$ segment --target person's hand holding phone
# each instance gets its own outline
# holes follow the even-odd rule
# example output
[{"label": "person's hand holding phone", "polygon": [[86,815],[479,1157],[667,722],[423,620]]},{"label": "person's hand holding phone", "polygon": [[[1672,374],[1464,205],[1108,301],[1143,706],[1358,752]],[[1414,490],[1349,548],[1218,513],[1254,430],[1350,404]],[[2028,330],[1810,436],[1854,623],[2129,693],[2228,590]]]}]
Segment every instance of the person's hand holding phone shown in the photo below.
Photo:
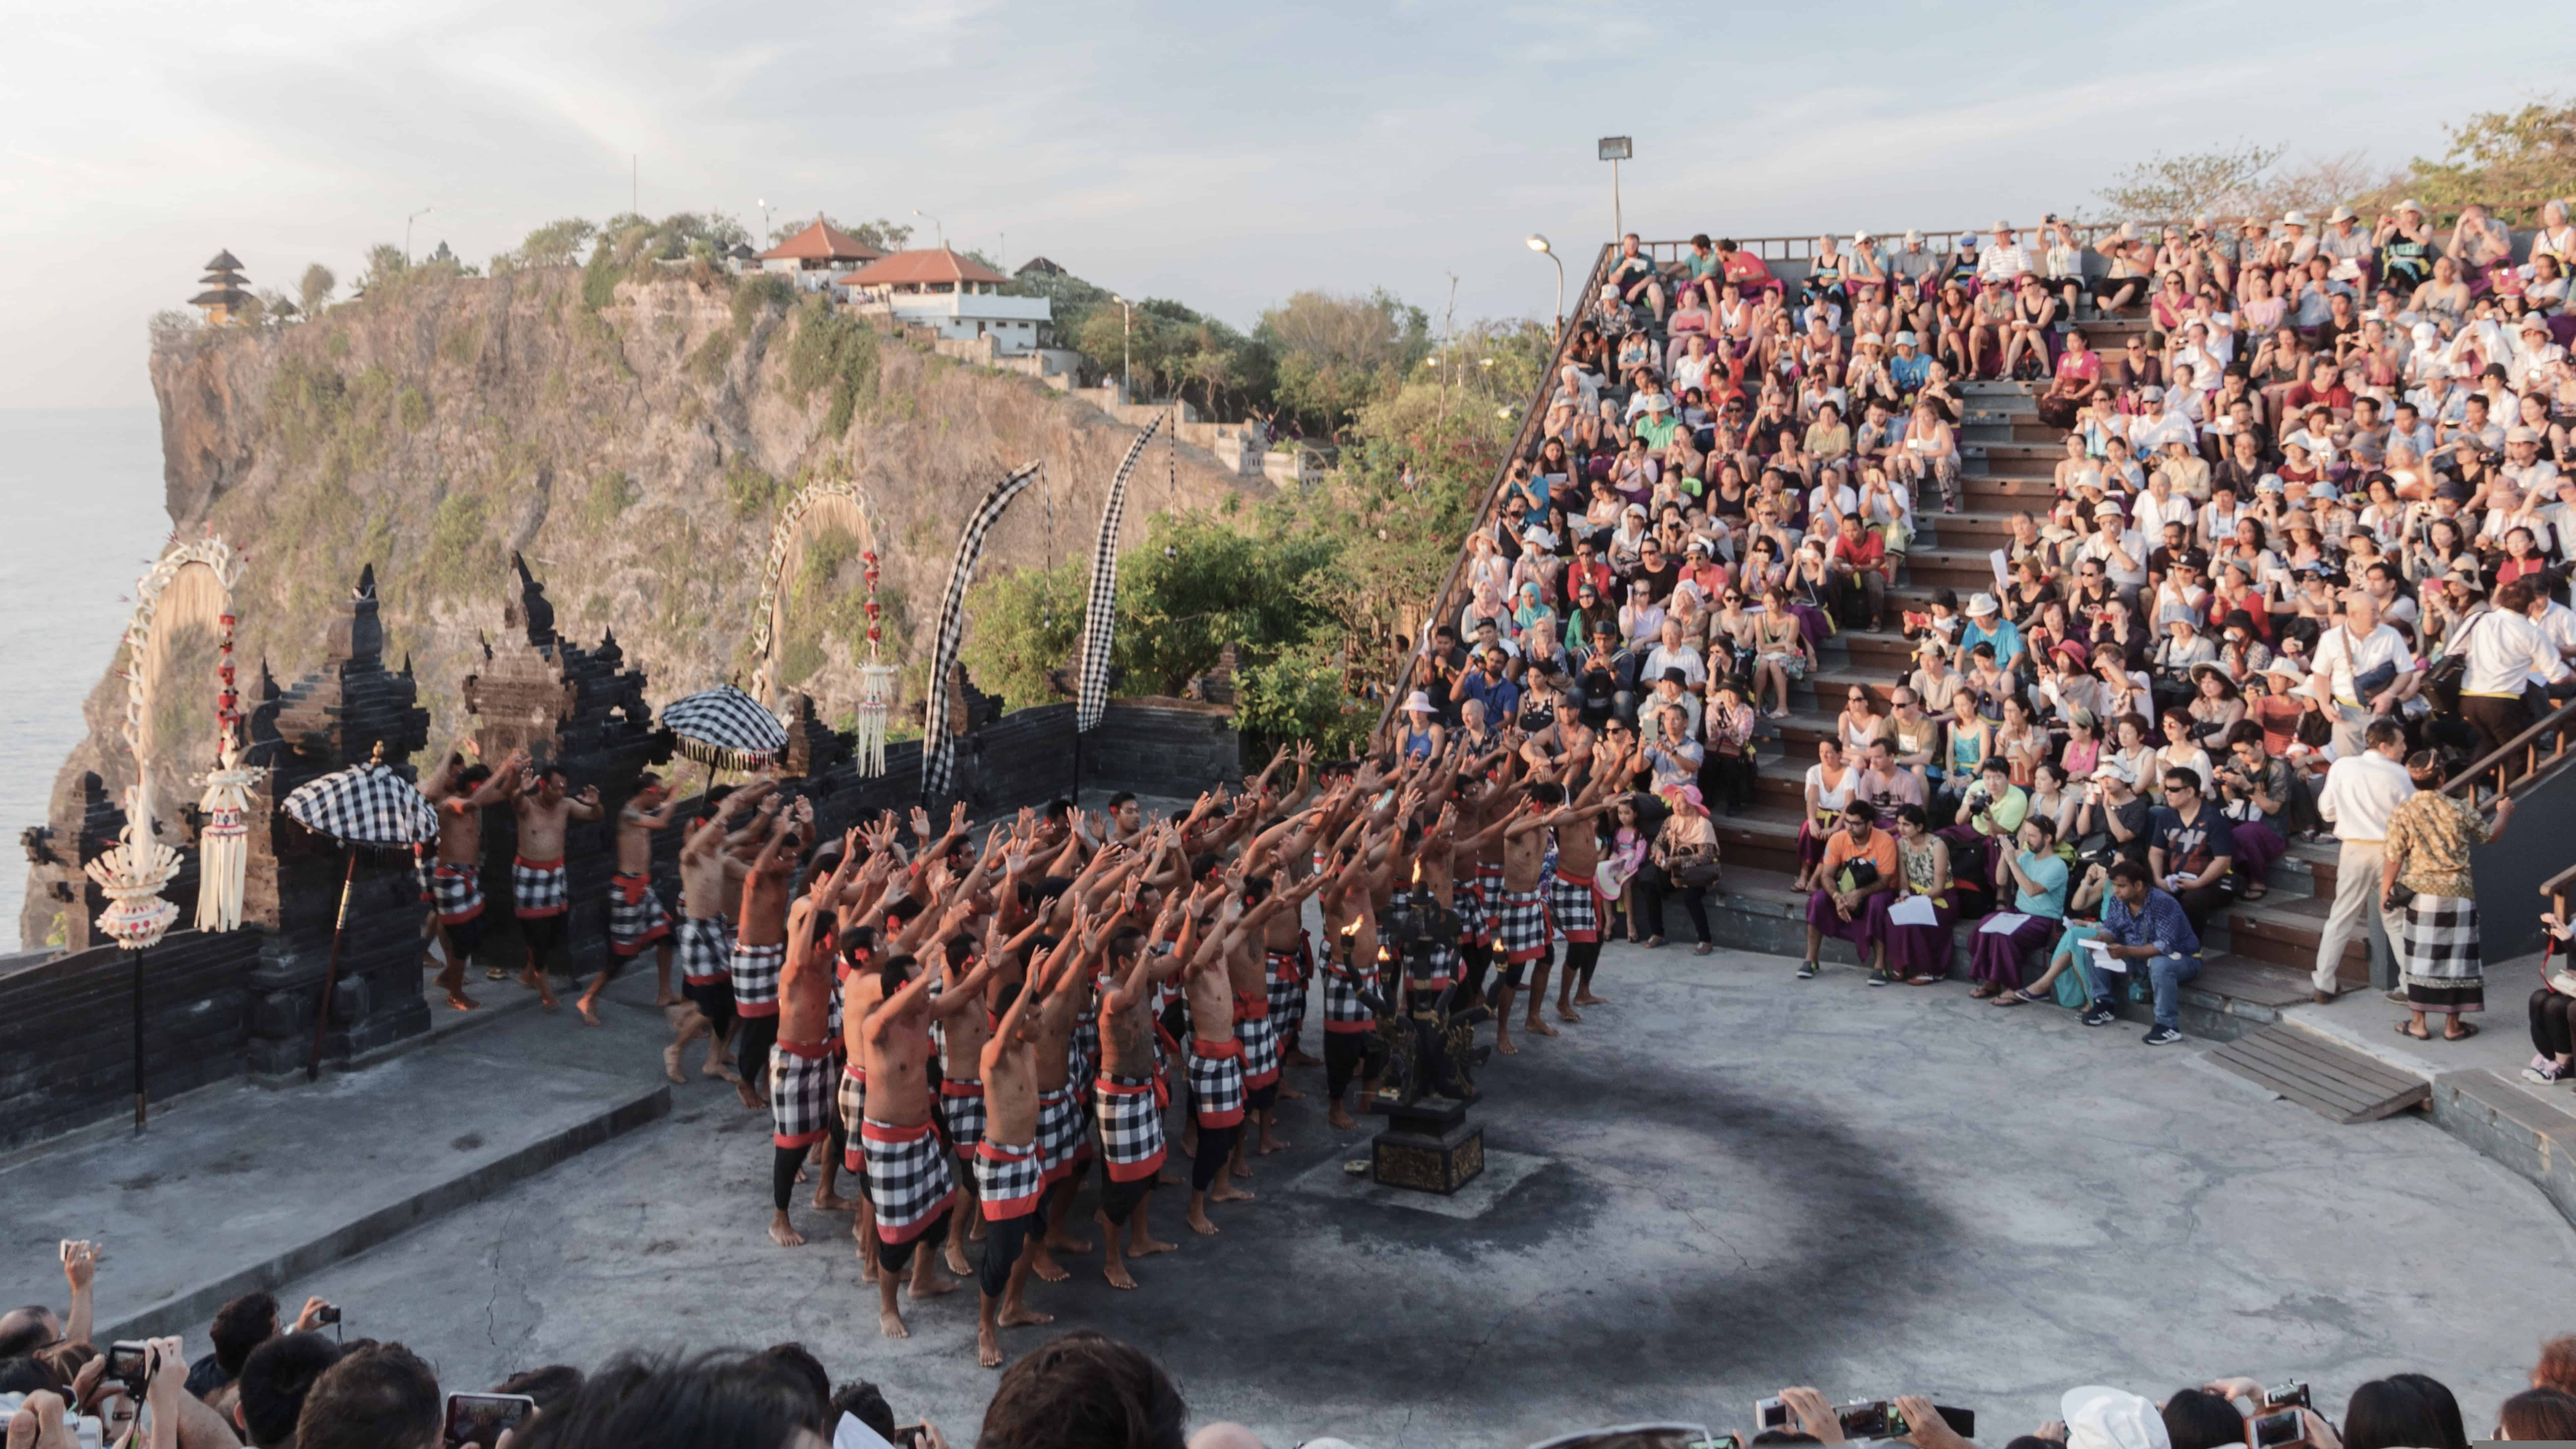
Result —
[{"label": "person's hand holding phone", "polygon": [[1825,1444],[1837,1444],[1846,1442],[1838,1416],[1819,1390],[1812,1387],[1784,1387],[1777,1394],[1788,1409],[1801,1430]]},{"label": "person's hand holding phone", "polygon": [[1956,1433],[1927,1397],[1919,1395],[1898,1395],[1893,1404],[1906,1426],[1905,1440],[1922,1449],[1976,1449],[1973,1445]]}]

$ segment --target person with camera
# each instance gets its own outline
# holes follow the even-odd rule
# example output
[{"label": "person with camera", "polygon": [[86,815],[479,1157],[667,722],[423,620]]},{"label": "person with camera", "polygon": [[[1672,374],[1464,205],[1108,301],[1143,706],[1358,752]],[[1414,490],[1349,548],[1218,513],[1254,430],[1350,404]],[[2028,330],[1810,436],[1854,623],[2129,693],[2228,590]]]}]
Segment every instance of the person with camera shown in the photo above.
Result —
[{"label": "person with camera", "polygon": [[1972,998],[1983,999],[2021,987],[2025,954],[2044,945],[2056,935],[2065,917],[2070,868],[2057,851],[2054,823],[2036,815],[2020,821],[2012,842],[2016,848],[1997,851],[1995,878],[1998,894],[2008,884],[2015,892],[2012,910],[1994,913],[1981,923],[1972,945]]},{"label": "person with camera", "polygon": [[2123,858],[2144,864],[2150,843],[2151,803],[2133,790],[2130,775],[2115,764],[2105,764],[2092,775],[2076,808],[2068,837],[2081,861],[2107,866]]},{"label": "person with camera", "polygon": [[2232,824],[2229,838],[2240,899],[2257,902],[2269,892],[2265,873],[2287,850],[2287,833],[2298,790],[2296,775],[2287,761],[2268,752],[2262,725],[2244,719],[2227,732],[2228,763],[2216,770],[2221,812]]}]

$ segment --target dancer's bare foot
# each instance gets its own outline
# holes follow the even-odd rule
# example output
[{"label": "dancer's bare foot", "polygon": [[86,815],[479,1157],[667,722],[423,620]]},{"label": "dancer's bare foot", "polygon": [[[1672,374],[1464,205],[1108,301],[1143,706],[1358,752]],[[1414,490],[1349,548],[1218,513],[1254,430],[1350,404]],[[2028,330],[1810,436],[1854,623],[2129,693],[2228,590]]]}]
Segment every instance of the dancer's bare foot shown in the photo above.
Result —
[{"label": "dancer's bare foot", "polygon": [[1513,1043],[1507,1033],[1498,1031],[1495,1046],[1496,1053],[1502,1055],[1515,1055],[1519,1053],[1519,1047]]},{"label": "dancer's bare foot", "polygon": [[1192,1231],[1202,1236],[1214,1236],[1222,1231],[1206,1217],[1203,1207],[1194,1205],[1185,1217],[1185,1223]]},{"label": "dancer's bare foot", "polygon": [[1304,1093],[1287,1085],[1284,1079],[1278,1085],[1277,1097],[1281,1100],[1304,1100]]},{"label": "dancer's bare foot", "polygon": [[1598,1005],[1607,1004],[1607,998],[1596,995],[1586,989],[1577,994],[1574,999],[1575,1003],[1579,1006]]},{"label": "dancer's bare foot", "polygon": [[[1246,1164],[1240,1162],[1230,1163],[1230,1176],[1250,1180],[1254,1175],[1252,1169]],[[1224,1181],[1229,1174],[1220,1174],[1219,1180]]]},{"label": "dancer's bare foot", "polygon": [[1030,1252],[1030,1264],[1033,1275],[1047,1282],[1064,1282],[1070,1277],[1069,1272],[1055,1260],[1041,1242]]},{"label": "dancer's bare foot", "polygon": [[797,1232],[784,1211],[775,1213],[768,1233],[774,1243],[782,1247],[795,1247],[804,1245],[806,1240]]},{"label": "dancer's bare foot", "polygon": [[958,1280],[947,1277],[936,1271],[936,1259],[924,1259],[934,1265],[927,1273],[916,1273],[907,1289],[909,1296],[916,1300],[947,1295],[958,1290],[960,1284]]},{"label": "dancer's bare foot", "polygon": [[998,1368],[1002,1366],[1004,1359],[994,1327],[990,1325],[979,1324],[978,1335],[978,1361],[980,1366],[986,1368]]},{"label": "dancer's bare foot", "polygon": [[1042,1245],[1049,1253],[1058,1252],[1073,1254],[1086,1254],[1094,1249],[1092,1242],[1085,1238],[1078,1238],[1063,1229],[1062,1224],[1051,1225]]},{"label": "dancer's bare foot", "polygon": [[1560,1003],[1556,1009],[1559,1019],[1569,1024],[1579,1024],[1583,1019],[1580,1013],[1574,1010],[1570,1004]]},{"label": "dancer's bare foot", "polygon": [[654,1004],[658,1008],[665,1008],[679,1005],[683,998],[671,990],[666,985],[657,990],[657,996]]},{"label": "dancer's bare foot", "polygon": [[1534,1014],[1526,1018],[1522,1024],[1524,1033],[1554,1038],[1560,1034],[1556,1029],[1548,1025]]},{"label": "dancer's bare foot", "polygon": [[595,996],[586,994],[576,1000],[576,1008],[584,1022],[590,1026],[597,1027],[603,1025],[597,1014]]},{"label": "dancer's bare foot", "polygon": [[944,1253],[947,1267],[949,1271],[962,1277],[972,1275],[973,1269],[964,1255],[961,1243],[953,1239],[946,1246]]},{"label": "dancer's bare foot", "polygon": [[702,1065],[700,1069],[701,1075],[711,1078],[728,1082],[738,1083],[742,1080],[729,1061],[719,1056],[710,1056]]},{"label": "dancer's bare foot", "polygon": [[766,1105],[754,1091],[748,1082],[737,1077],[732,1079],[736,1088],[741,1105],[748,1109],[757,1110],[764,1110]]},{"label": "dancer's bare foot", "polygon": [[1111,1261],[1104,1264],[1104,1277],[1111,1286],[1121,1290],[1133,1290],[1138,1286],[1135,1280],[1125,1267],[1122,1262]]},{"label": "dancer's bare foot", "polygon": [[1292,1048],[1283,1056],[1283,1066],[1304,1066],[1321,1065],[1320,1059],[1307,1054],[1301,1049]]},{"label": "dancer's bare foot", "polygon": [[854,1210],[857,1205],[855,1200],[842,1197],[836,1192],[827,1193],[818,1189],[812,1200],[812,1205],[816,1210],[830,1212],[842,1212]]},{"label": "dancer's bare foot", "polygon": [[1054,1315],[1030,1309],[1023,1305],[1014,1306],[1006,1304],[998,1314],[998,1322],[1001,1327],[1040,1326],[1050,1324],[1055,1321]]},{"label": "dancer's bare foot", "polygon": [[1267,1155],[1289,1149],[1293,1144],[1278,1138],[1266,1129],[1262,1134],[1257,1150],[1260,1155]]},{"label": "dancer's bare foot", "polygon": [[1128,1257],[1149,1256],[1177,1250],[1177,1243],[1153,1238],[1146,1229],[1141,1215],[1131,1220],[1125,1250]]},{"label": "dancer's bare foot", "polygon": [[908,1328],[897,1310],[887,1308],[881,1310],[880,1319],[881,1336],[891,1339],[904,1339],[909,1337]]},{"label": "dancer's bare foot", "polygon": [[464,993],[460,986],[450,986],[445,989],[449,1006],[453,1009],[462,1012],[480,1009],[480,1003]]},{"label": "dancer's bare foot", "polygon": [[1336,1130],[1351,1130],[1356,1128],[1357,1122],[1344,1108],[1340,1100],[1335,1099],[1328,1110],[1328,1126]]},{"label": "dancer's bare foot", "polygon": [[681,1047],[677,1042],[664,1047],[663,1057],[667,1079],[674,1084],[686,1084],[686,1077],[681,1067]]},{"label": "dancer's bare foot", "polygon": [[1216,1183],[1212,1185],[1208,1195],[1210,1200],[1219,1202],[1248,1201],[1255,1201],[1255,1193],[1235,1186],[1221,1176]]}]

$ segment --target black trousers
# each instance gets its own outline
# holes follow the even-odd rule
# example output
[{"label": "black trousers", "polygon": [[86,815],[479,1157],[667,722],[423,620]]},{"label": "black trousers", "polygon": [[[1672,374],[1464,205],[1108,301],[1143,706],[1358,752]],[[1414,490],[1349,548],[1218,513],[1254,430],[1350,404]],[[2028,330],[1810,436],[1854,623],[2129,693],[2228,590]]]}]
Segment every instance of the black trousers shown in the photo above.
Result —
[{"label": "black trousers", "polygon": [[1711,942],[1706,890],[1681,887],[1673,883],[1662,869],[1650,865],[1640,870],[1635,880],[1641,914],[1649,936],[1663,936],[1667,901],[1679,899],[1690,919],[1699,942]]},{"label": "black trousers", "polygon": [[1751,756],[1724,756],[1712,752],[1704,758],[1698,777],[1704,803],[1712,807],[1720,805],[1730,814],[1750,807],[1754,801],[1757,783],[1757,765]]},{"label": "black trousers", "polygon": [[2230,894],[2225,888],[2226,877],[2221,877],[2220,883],[2204,886],[2187,888],[2174,894],[2196,934],[2205,931],[2208,920],[2229,902]]},{"label": "black trousers", "polygon": [[1042,1196],[1040,1205],[1029,1214],[989,1221],[987,1239],[978,1272],[979,1290],[987,1300],[998,1300],[1004,1295],[1011,1270],[1023,1254],[1027,1243],[1044,1235],[1047,1225]]},{"label": "black trousers", "polygon": [[2483,756],[2501,749],[2531,724],[2530,710],[2523,698],[2463,694],[2460,699],[2460,716],[2477,733],[2479,743],[2474,747],[2474,755]]},{"label": "black trousers", "polygon": [[1324,1059],[1327,1075],[1328,1096],[1336,1103],[1340,1101],[1364,1060],[1369,1034],[1362,1032],[1337,1032],[1327,1031],[1324,1038]]},{"label": "black trousers", "polygon": [[1102,1210],[1112,1226],[1124,1226],[1137,1206],[1156,1185],[1156,1173],[1123,1181],[1109,1177],[1104,1173],[1101,1197]]},{"label": "black trousers", "polygon": [[1244,1129],[1238,1124],[1224,1127],[1200,1126],[1197,1139],[1197,1149],[1192,1162],[1191,1184],[1194,1191],[1205,1191],[1227,1165],[1235,1143]]},{"label": "black trousers", "polygon": [[2534,991],[2529,1000],[2530,1032],[2536,1051],[2552,1057],[2576,1052],[2576,1028],[2571,1028],[2571,1011],[2576,1011],[2576,1000],[2545,986]]}]

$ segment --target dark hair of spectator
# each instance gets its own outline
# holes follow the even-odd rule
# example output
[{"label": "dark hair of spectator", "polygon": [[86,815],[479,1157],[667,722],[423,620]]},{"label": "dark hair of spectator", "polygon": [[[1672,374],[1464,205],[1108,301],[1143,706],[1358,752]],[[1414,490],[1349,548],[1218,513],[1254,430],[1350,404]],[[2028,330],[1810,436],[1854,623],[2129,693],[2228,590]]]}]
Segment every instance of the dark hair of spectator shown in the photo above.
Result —
[{"label": "dark hair of spectator", "polygon": [[821,1416],[827,1410],[803,1370],[769,1355],[715,1354],[687,1360],[627,1352],[587,1378],[572,1399],[540,1416],[512,1441],[516,1449],[779,1449],[799,1427],[829,1438]]},{"label": "dark hair of spectator", "polygon": [[2196,1388],[2183,1388],[2172,1395],[2161,1408],[2161,1415],[2172,1449],[2217,1449],[2223,1445],[2240,1445],[2246,1442],[2246,1421],[2228,1400]]},{"label": "dark hair of spectator", "polygon": [[2441,1428],[2433,1405],[2420,1392],[2403,1383],[2382,1379],[2362,1384],[2349,1398],[2342,1433],[2345,1449],[2426,1449],[2443,1444]]},{"label": "dark hair of spectator", "polygon": [[238,1405],[241,1422],[253,1445],[265,1449],[293,1442],[303,1404],[317,1380],[341,1358],[341,1349],[331,1339],[315,1331],[285,1333],[257,1346],[245,1359],[239,1377]]},{"label": "dark hair of spectator", "polygon": [[49,1344],[56,1337],[51,1310],[45,1304],[23,1306],[0,1314],[0,1359],[31,1355]]},{"label": "dark hair of spectator", "polygon": [[2544,1387],[2527,1390],[2508,1398],[2498,1412],[2498,1427],[2503,1435],[2515,1441],[2548,1440],[2576,1440],[2576,1396],[2555,1388]]},{"label": "dark hair of spectator", "polygon": [[1005,1371],[984,1415],[978,1449],[1185,1449],[1188,1410],[1175,1384],[1156,1362],[1141,1351],[1088,1331],[1064,1335],[1017,1359]]},{"label": "dark hair of spectator", "polygon": [[60,1391],[64,1386],[48,1365],[37,1357],[21,1355],[0,1360],[0,1394],[18,1393],[23,1394],[41,1391]]},{"label": "dark hair of spectator", "polygon": [[278,1332],[278,1305],[272,1294],[256,1292],[235,1298],[218,1309],[209,1328],[210,1341],[225,1383],[237,1379],[250,1352]]},{"label": "dark hair of spectator", "polygon": [[534,1400],[539,1412],[545,1412],[567,1401],[579,1392],[586,1378],[576,1367],[558,1364],[522,1371],[494,1386],[491,1393],[522,1395]]},{"label": "dark hair of spectator", "polygon": [[2390,1381],[2412,1389],[2430,1406],[2443,1434],[2430,1449],[2467,1449],[2468,1443],[2464,1420],[2455,1397],[2445,1384],[2427,1375],[2408,1372],[2390,1376]]},{"label": "dark hair of spectator", "polygon": [[814,1410],[826,1432],[833,1421],[830,1408],[831,1388],[828,1372],[817,1358],[800,1343],[788,1342],[771,1346],[758,1356],[761,1361],[789,1376],[808,1389],[814,1402]]},{"label": "dark hair of spectator", "polygon": [[2146,866],[2133,860],[2123,859],[2112,865],[2108,874],[2113,880],[2137,884],[2148,884],[2151,878]]},{"label": "dark hair of spectator", "polygon": [[837,1427],[839,1415],[846,1414],[855,1417],[882,1438],[892,1441],[897,1426],[894,1414],[879,1388],[872,1382],[862,1380],[844,1386],[832,1395],[833,1425]]},{"label": "dark hair of spectator", "polygon": [[298,1449],[432,1449],[441,1431],[444,1404],[433,1369],[398,1341],[353,1348],[322,1373],[306,1395],[293,1438]]}]

